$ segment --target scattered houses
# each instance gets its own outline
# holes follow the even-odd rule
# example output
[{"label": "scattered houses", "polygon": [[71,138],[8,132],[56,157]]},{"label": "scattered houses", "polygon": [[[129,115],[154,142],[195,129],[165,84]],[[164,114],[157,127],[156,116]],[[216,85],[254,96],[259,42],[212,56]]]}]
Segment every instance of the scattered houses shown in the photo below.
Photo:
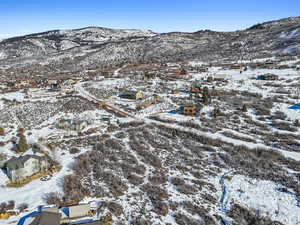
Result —
[{"label": "scattered houses", "polygon": [[5,162],[2,168],[5,172],[8,177],[11,181],[11,182],[16,183],[21,181],[37,173],[49,170],[51,167],[50,158],[46,156],[26,155],[25,156],[15,157],[13,157],[9,160]]},{"label": "scattered houses", "polygon": [[42,206],[41,211],[40,211],[36,213],[32,216],[33,220],[29,225],[52,225],[69,224],[96,225],[100,225],[100,221],[91,219],[91,217],[95,215],[96,211],[92,208],[90,204],[80,204],[78,205],[73,205],[64,207],[56,208],[58,207],[44,208]]}]

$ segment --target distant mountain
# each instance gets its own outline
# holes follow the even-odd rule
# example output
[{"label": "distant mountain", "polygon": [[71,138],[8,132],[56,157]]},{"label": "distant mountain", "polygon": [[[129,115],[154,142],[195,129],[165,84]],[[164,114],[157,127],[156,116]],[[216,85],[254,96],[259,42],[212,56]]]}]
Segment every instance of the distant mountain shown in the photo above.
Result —
[{"label": "distant mountain", "polygon": [[111,29],[96,27],[89,27],[81,29],[69,30],[56,30],[40,33],[6,39],[0,42],[0,67],[22,67],[25,65],[43,65],[52,64],[61,67],[66,70],[70,67],[87,68],[92,65],[113,64],[128,62],[175,61],[189,60],[214,61],[234,61],[242,58],[247,59],[264,57],[268,57],[276,55],[296,55],[300,54],[300,17],[292,17],[284,19],[278,20],[255,25],[245,30],[230,32],[218,32],[207,30],[192,33],[180,32],[175,32],[159,34],[148,30],[124,29]]}]

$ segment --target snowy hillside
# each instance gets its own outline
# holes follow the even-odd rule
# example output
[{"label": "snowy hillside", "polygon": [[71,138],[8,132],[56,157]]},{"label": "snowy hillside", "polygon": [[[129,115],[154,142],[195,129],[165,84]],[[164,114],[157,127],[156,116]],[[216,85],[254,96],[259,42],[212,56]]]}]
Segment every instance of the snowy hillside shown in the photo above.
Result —
[{"label": "snowy hillside", "polygon": [[248,59],[266,57],[270,57],[274,55],[299,54],[299,41],[300,17],[291,18],[259,24],[245,30],[233,32],[217,32],[206,30],[193,33],[184,33],[178,32],[158,34],[148,30],[120,29],[111,29],[95,27],[91,27],[73,30],[57,30],[7,39],[0,42],[0,66],[24,66],[24,63],[33,64],[44,63],[49,63],[56,59],[56,63],[63,65],[63,59],[73,59],[69,62],[75,66],[80,65],[86,67],[95,63],[110,63],[117,64],[125,61],[129,62],[172,61],[192,60],[196,59],[208,62],[211,61],[236,61],[242,59]]}]

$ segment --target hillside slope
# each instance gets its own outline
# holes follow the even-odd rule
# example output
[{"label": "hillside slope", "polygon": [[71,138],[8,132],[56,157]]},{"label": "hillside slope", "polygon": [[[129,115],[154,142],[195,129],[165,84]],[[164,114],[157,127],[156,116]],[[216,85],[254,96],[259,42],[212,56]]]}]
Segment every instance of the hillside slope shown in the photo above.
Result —
[{"label": "hillside slope", "polygon": [[300,53],[300,17],[292,17],[284,19],[278,20],[255,25],[248,29],[240,31],[230,32],[216,32],[207,30],[190,33],[177,32],[158,34],[148,30],[125,30],[94,27],[72,30],[57,30],[7,39],[0,42],[0,67],[7,66],[21,67],[25,64],[45,64],[54,63],[62,66],[68,59],[68,64],[76,67],[81,66],[85,67],[90,65],[99,64],[116,64],[126,62],[176,61],[188,60],[215,61],[235,61],[239,59],[248,59],[266,57],[270,57],[276,55],[296,55]]}]

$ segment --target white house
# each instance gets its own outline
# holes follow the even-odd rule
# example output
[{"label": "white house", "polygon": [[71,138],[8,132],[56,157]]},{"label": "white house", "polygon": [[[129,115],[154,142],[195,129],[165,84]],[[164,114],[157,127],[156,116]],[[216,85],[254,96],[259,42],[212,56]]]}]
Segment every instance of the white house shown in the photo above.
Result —
[{"label": "white house", "polygon": [[71,130],[75,131],[80,132],[85,129],[88,125],[88,122],[84,120],[78,120],[66,119],[62,119],[58,122],[57,127],[57,128],[67,130]]},{"label": "white house", "polygon": [[14,157],[10,159],[11,160],[6,161],[3,167],[9,179],[13,182],[18,182],[23,180],[31,176],[36,173],[48,170],[51,166],[49,159],[45,156],[42,157],[34,155],[24,155],[26,156]]}]

